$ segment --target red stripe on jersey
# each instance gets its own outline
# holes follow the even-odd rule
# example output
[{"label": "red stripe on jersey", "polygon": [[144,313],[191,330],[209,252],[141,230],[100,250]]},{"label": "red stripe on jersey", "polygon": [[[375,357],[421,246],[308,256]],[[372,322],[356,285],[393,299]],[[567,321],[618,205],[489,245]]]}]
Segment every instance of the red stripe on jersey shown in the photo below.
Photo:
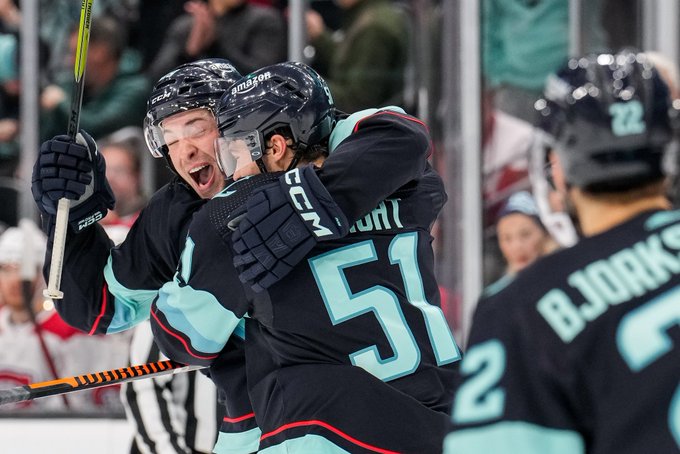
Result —
[{"label": "red stripe on jersey", "polygon": [[192,356],[199,359],[208,360],[214,359],[218,356],[217,354],[213,355],[204,356],[195,354],[191,351],[185,340],[180,336],[173,332],[162,323],[153,310],[152,309],[151,315],[162,329],[169,334],[179,340],[184,347],[186,352]]},{"label": "red stripe on jersey", "polygon": [[328,430],[358,446],[382,454],[399,454],[395,451],[392,451],[373,446],[358,440],[325,422],[318,420],[311,420],[307,421],[302,421],[286,424],[273,431],[262,435],[259,439],[262,441],[269,437],[273,436],[286,430],[292,428],[304,426],[317,425],[322,427]]},{"label": "red stripe on jersey", "polygon": [[250,413],[239,417],[231,418],[225,416],[223,419],[224,422],[231,423],[235,423],[243,421],[249,419],[253,418],[255,416],[254,412]]},{"label": "red stripe on jersey", "polygon": [[361,119],[357,122],[354,128],[353,132],[357,131],[361,122],[371,118],[375,116],[383,114],[392,115],[411,121],[415,122],[421,125],[428,131],[430,131],[428,127],[424,122],[417,118],[397,112],[388,110],[383,110],[385,111],[380,111],[368,116]]},{"label": "red stripe on jersey", "polygon": [[105,313],[108,299],[107,293],[108,289],[106,282],[105,281],[102,290],[102,304],[99,315],[96,318],[92,328],[88,334],[91,335],[95,334],[97,328],[102,318]]}]

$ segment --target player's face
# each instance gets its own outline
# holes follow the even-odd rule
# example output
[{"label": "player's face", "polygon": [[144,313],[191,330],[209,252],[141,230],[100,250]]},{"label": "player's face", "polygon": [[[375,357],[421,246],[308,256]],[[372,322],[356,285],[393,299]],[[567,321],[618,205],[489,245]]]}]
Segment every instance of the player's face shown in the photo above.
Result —
[{"label": "player's face", "polygon": [[513,213],[503,217],[498,221],[497,228],[497,232],[500,249],[508,264],[508,271],[512,273],[516,273],[530,264],[542,255],[546,241],[546,232],[529,216],[519,213]]},{"label": "player's face", "polygon": [[206,109],[195,109],[173,115],[165,119],[161,124],[164,141],[168,147],[170,159],[180,177],[190,185],[200,197],[205,199],[210,198],[223,189],[224,185],[224,179],[218,168],[213,144],[218,136],[218,131],[215,119],[212,113]]}]

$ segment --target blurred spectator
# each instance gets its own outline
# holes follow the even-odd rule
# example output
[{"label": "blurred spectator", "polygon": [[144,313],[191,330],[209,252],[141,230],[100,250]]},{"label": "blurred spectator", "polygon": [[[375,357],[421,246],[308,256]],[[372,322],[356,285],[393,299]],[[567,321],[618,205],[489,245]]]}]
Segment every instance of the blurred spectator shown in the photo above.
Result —
[{"label": "blurred spectator", "polygon": [[[80,127],[87,131],[96,139],[126,126],[141,124],[145,114],[145,107],[150,85],[142,75],[121,65],[121,58],[126,47],[126,39],[117,21],[110,17],[93,18],[85,74],[85,85],[80,120]],[[64,132],[67,126],[71,108],[71,93],[73,86],[73,71],[78,31],[76,26],[71,32],[69,39],[70,53],[70,69],[59,72],[54,83],[44,89],[40,100],[43,111],[42,137],[48,138]]]},{"label": "blurred spectator", "polygon": [[100,222],[111,239],[117,244],[123,241],[129,229],[146,203],[146,199],[143,193],[141,179],[141,157],[145,150],[139,148],[144,146],[143,138],[130,137],[127,139],[114,141],[105,137],[99,144],[99,149],[106,162],[106,176],[116,200],[114,209],[109,211],[105,218]]},{"label": "blurred spectator", "polygon": [[0,176],[9,177],[14,176],[19,160],[19,146],[18,142],[19,126],[19,91],[20,87],[17,66],[18,58],[17,54],[18,46],[18,40],[15,34],[1,34],[0,39]]},{"label": "blurred spectator", "polygon": [[249,4],[246,0],[207,0],[207,2],[192,0],[185,4],[186,13],[178,18],[170,25],[163,44],[147,73],[152,80],[156,80],[173,68],[187,62],[204,58],[224,58],[229,60],[241,73],[245,74],[261,67],[286,60],[286,35],[285,22],[279,11],[273,8]]},{"label": "blurred spectator", "polygon": [[[49,44],[50,56],[48,68],[52,75],[64,68],[64,64],[68,57],[69,48],[68,41],[71,29],[78,27],[81,8],[81,2],[69,0],[39,0],[39,12],[40,16],[39,27],[40,38]],[[124,22],[135,15],[137,0],[97,0],[92,3],[92,11],[93,17],[108,15],[116,18]]]},{"label": "blurred spectator", "polygon": [[[569,2],[562,0],[484,0],[482,4],[482,51],[483,73],[491,89],[495,92],[495,107],[533,124],[534,116],[533,104],[540,97],[546,77],[566,61],[569,50]],[[586,51],[601,50],[605,44],[605,36],[601,22],[601,0],[582,1],[583,34],[582,39]]]},{"label": "blurred spectator", "polygon": [[[16,172],[19,160],[19,110],[21,86],[19,75],[19,36],[14,33],[0,33],[0,177],[14,177]],[[40,39],[39,44],[39,65],[42,69],[47,61],[48,53],[47,46]]]},{"label": "blurred spectator", "polygon": [[21,20],[20,10],[14,0],[0,0],[0,33],[5,33],[18,31],[20,26]]},{"label": "blurred spectator", "polygon": [[537,206],[531,194],[525,191],[521,191],[512,195],[499,213],[496,227],[499,247],[507,266],[505,275],[514,275],[547,253],[551,252],[557,247],[540,220]]},{"label": "blurred spectator", "polygon": [[484,227],[493,229],[499,211],[511,195],[522,190],[529,190],[531,186],[528,173],[530,152],[535,140],[534,127],[529,123],[506,113],[492,106],[491,96],[487,93],[483,99],[483,155],[482,159],[483,173]]},{"label": "blurred spectator", "polygon": [[337,0],[337,4],[344,10],[343,27],[337,32],[332,34],[327,28],[320,14],[313,10],[308,10],[306,18],[308,36],[315,52],[312,64],[325,78],[331,90],[336,106],[343,111],[352,112],[371,107],[402,103],[405,69],[408,56],[409,28],[406,16],[402,10],[388,0]]},{"label": "blurred spectator", "polygon": [[[22,228],[14,227],[7,229],[0,237],[0,300],[3,304],[0,308],[0,386],[5,389],[58,378],[64,371],[64,353],[59,335],[46,327],[48,318],[55,316],[56,312],[42,312],[42,290],[45,286],[40,270],[45,252],[46,237],[31,221],[22,221]],[[31,409],[65,409],[64,399],[59,398],[51,398],[19,403],[12,406],[1,406],[0,410]],[[24,287],[21,270],[23,263],[34,277]]]},{"label": "blurred spectator", "polygon": [[[12,387],[64,377],[122,367],[126,364],[127,340],[118,335],[112,337],[88,336],[68,326],[50,306],[45,306],[42,295],[45,284],[40,271],[44,260],[46,239],[43,233],[32,221],[22,220],[20,226],[7,229],[0,237],[0,299],[4,304],[0,311],[0,384],[4,387]],[[13,408],[25,407],[56,410],[73,409],[91,411],[122,411],[117,387],[101,388],[19,404]],[[35,273],[30,283],[24,284],[20,271],[22,266]]]}]

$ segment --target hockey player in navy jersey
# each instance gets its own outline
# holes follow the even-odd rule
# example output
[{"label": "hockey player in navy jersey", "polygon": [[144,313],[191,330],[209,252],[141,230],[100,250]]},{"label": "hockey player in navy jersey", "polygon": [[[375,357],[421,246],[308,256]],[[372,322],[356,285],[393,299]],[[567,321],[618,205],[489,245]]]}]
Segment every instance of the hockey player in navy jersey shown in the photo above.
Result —
[{"label": "hockey player in navy jersey", "polygon": [[456,382],[451,429],[444,443],[445,453],[526,453],[615,454],[680,453],[680,212],[667,210],[661,159],[673,136],[673,115],[668,90],[644,54],[624,52],[571,59],[566,67],[547,80],[544,98],[537,103],[541,127],[547,133],[554,151],[552,177],[575,211],[583,237],[576,245],[535,262],[503,289],[479,302],[473,321],[468,348]]},{"label": "hockey player in navy jersey", "polygon": [[[148,111],[145,123],[147,142],[154,157],[165,158],[176,176],[172,181],[157,191],[138,217],[123,243],[115,247],[101,226],[96,224],[76,232],[75,228],[68,229],[61,286],[65,299],[54,301],[58,312],[71,325],[91,334],[106,334],[120,332],[148,319],[151,302],[162,284],[171,279],[179,259],[179,255],[190,217],[207,199],[224,188],[224,181],[214,157],[213,144],[217,134],[213,113],[220,97],[240,75],[228,61],[219,59],[206,59],[182,65],[161,78],[154,87],[147,103]],[[101,213],[100,219],[113,204],[113,197],[105,177],[104,162],[93,141],[85,134],[87,141],[74,144],[65,136],[57,137],[42,144],[39,158],[34,168],[32,191],[44,218],[48,220],[51,238],[57,201],[61,196],[73,199],[69,223],[77,228],[79,220]],[[256,450],[259,434],[245,390],[245,378],[242,372],[230,374],[231,381],[219,443],[238,446],[240,442],[245,446],[242,453]],[[179,125],[181,133],[172,139],[182,150],[170,150],[156,133],[164,119]],[[232,350],[233,364],[243,364],[243,352],[236,343]],[[48,277],[50,261],[46,260],[44,274]],[[187,427],[186,432],[205,429]]]},{"label": "hockey player in navy jersey", "polygon": [[[239,174],[249,167],[265,172],[235,181],[204,206],[193,219],[175,279],[162,288],[152,308],[152,327],[158,344],[167,355],[179,361],[219,369],[229,351],[228,339],[244,336],[249,393],[261,434],[261,452],[440,452],[451,400],[447,384],[452,378],[452,366],[461,356],[439,306],[438,288],[434,276],[430,228],[447,197],[441,180],[426,162],[410,167],[413,176],[407,185],[393,186],[386,177],[393,171],[407,171],[399,155],[416,150],[426,155],[430,146],[428,131],[419,120],[393,110],[380,110],[351,124],[352,134],[339,143],[323,166],[333,125],[333,103],[325,82],[310,68],[302,64],[286,63],[264,68],[239,81],[221,101],[217,119],[220,126],[219,161],[226,174]],[[332,194],[355,194],[379,167],[384,178],[373,178],[372,190],[383,195],[378,202],[366,200],[366,193],[353,200]],[[330,186],[319,181],[333,158],[345,162],[340,175]],[[352,154],[361,148],[390,159],[358,162]],[[224,387],[219,374],[211,374],[218,387]],[[258,180],[271,182],[252,191]]]},{"label": "hockey player in navy jersey", "polygon": [[[115,248],[97,223],[77,233],[68,232],[62,281],[65,298],[57,303],[58,310],[70,324],[90,333],[115,333],[148,319],[150,304],[162,284],[173,278],[191,214],[224,186],[224,178],[217,178],[213,131],[203,118],[214,111],[217,101],[238,75],[225,60],[203,60],[178,67],[159,80],[150,97],[145,131],[153,156],[165,158],[178,176],[154,195],[121,245]],[[59,197],[78,199],[71,211],[71,219],[77,227],[77,220],[105,211],[113,203],[104,179],[103,164],[92,141],[83,147],[65,142],[66,138],[56,138],[43,144],[40,158],[34,169],[33,193],[45,219],[53,217]],[[356,188],[342,189],[346,194],[339,193],[334,184],[342,175],[344,166],[398,157],[399,166],[392,167],[393,173],[382,177],[384,184],[398,187],[423,169],[427,155],[426,150],[406,147],[361,149],[357,147],[329,160],[320,178],[334,196],[350,205],[358,198],[366,202],[366,213],[380,200],[382,188],[373,196],[373,178],[367,178]],[[229,371],[222,380],[231,380],[226,388],[227,410],[216,452],[250,452],[257,449],[259,434],[245,389],[243,353],[237,350],[241,340],[234,338]],[[372,124],[371,134],[381,134],[387,129],[395,139],[403,139],[408,146],[410,130],[403,128],[395,116],[386,121]],[[184,119],[184,127],[168,141],[163,133],[163,120],[167,119]],[[186,146],[183,151],[190,159],[174,158],[168,146]],[[338,142],[352,132],[352,128],[334,129],[334,138]],[[197,127],[194,119],[209,127],[208,137]],[[366,117],[366,111],[352,117]],[[98,165],[92,167],[90,155]]]}]

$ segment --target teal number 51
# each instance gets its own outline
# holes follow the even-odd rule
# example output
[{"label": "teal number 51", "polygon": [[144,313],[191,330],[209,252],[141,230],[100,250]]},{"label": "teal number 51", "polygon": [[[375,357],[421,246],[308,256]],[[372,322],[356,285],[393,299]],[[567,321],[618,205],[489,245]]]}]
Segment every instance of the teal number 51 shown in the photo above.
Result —
[{"label": "teal number 51", "polygon": [[[377,261],[378,257],[372,240],[367,240],[309,259],[310,265],[333,325],[372,311],[379,322],[394,354],[387,358],[381,357],[376,346],[371,345],[349,355],[351,363],[363,368],[383,381],[388,381],[407,375],[415,370],[420,363],[421,353],[405,318],[398,299],[393,290],[377,285],[357,293],[352,294],[343,271],[347,268]],[[422,312],[438,366],[459,360],[461,356],[451,331],[440,308],[427,302],[417,260],[417,232],[399,234],[391,241],[388,251],[390,263],[400,267],[408,302]]]}]

